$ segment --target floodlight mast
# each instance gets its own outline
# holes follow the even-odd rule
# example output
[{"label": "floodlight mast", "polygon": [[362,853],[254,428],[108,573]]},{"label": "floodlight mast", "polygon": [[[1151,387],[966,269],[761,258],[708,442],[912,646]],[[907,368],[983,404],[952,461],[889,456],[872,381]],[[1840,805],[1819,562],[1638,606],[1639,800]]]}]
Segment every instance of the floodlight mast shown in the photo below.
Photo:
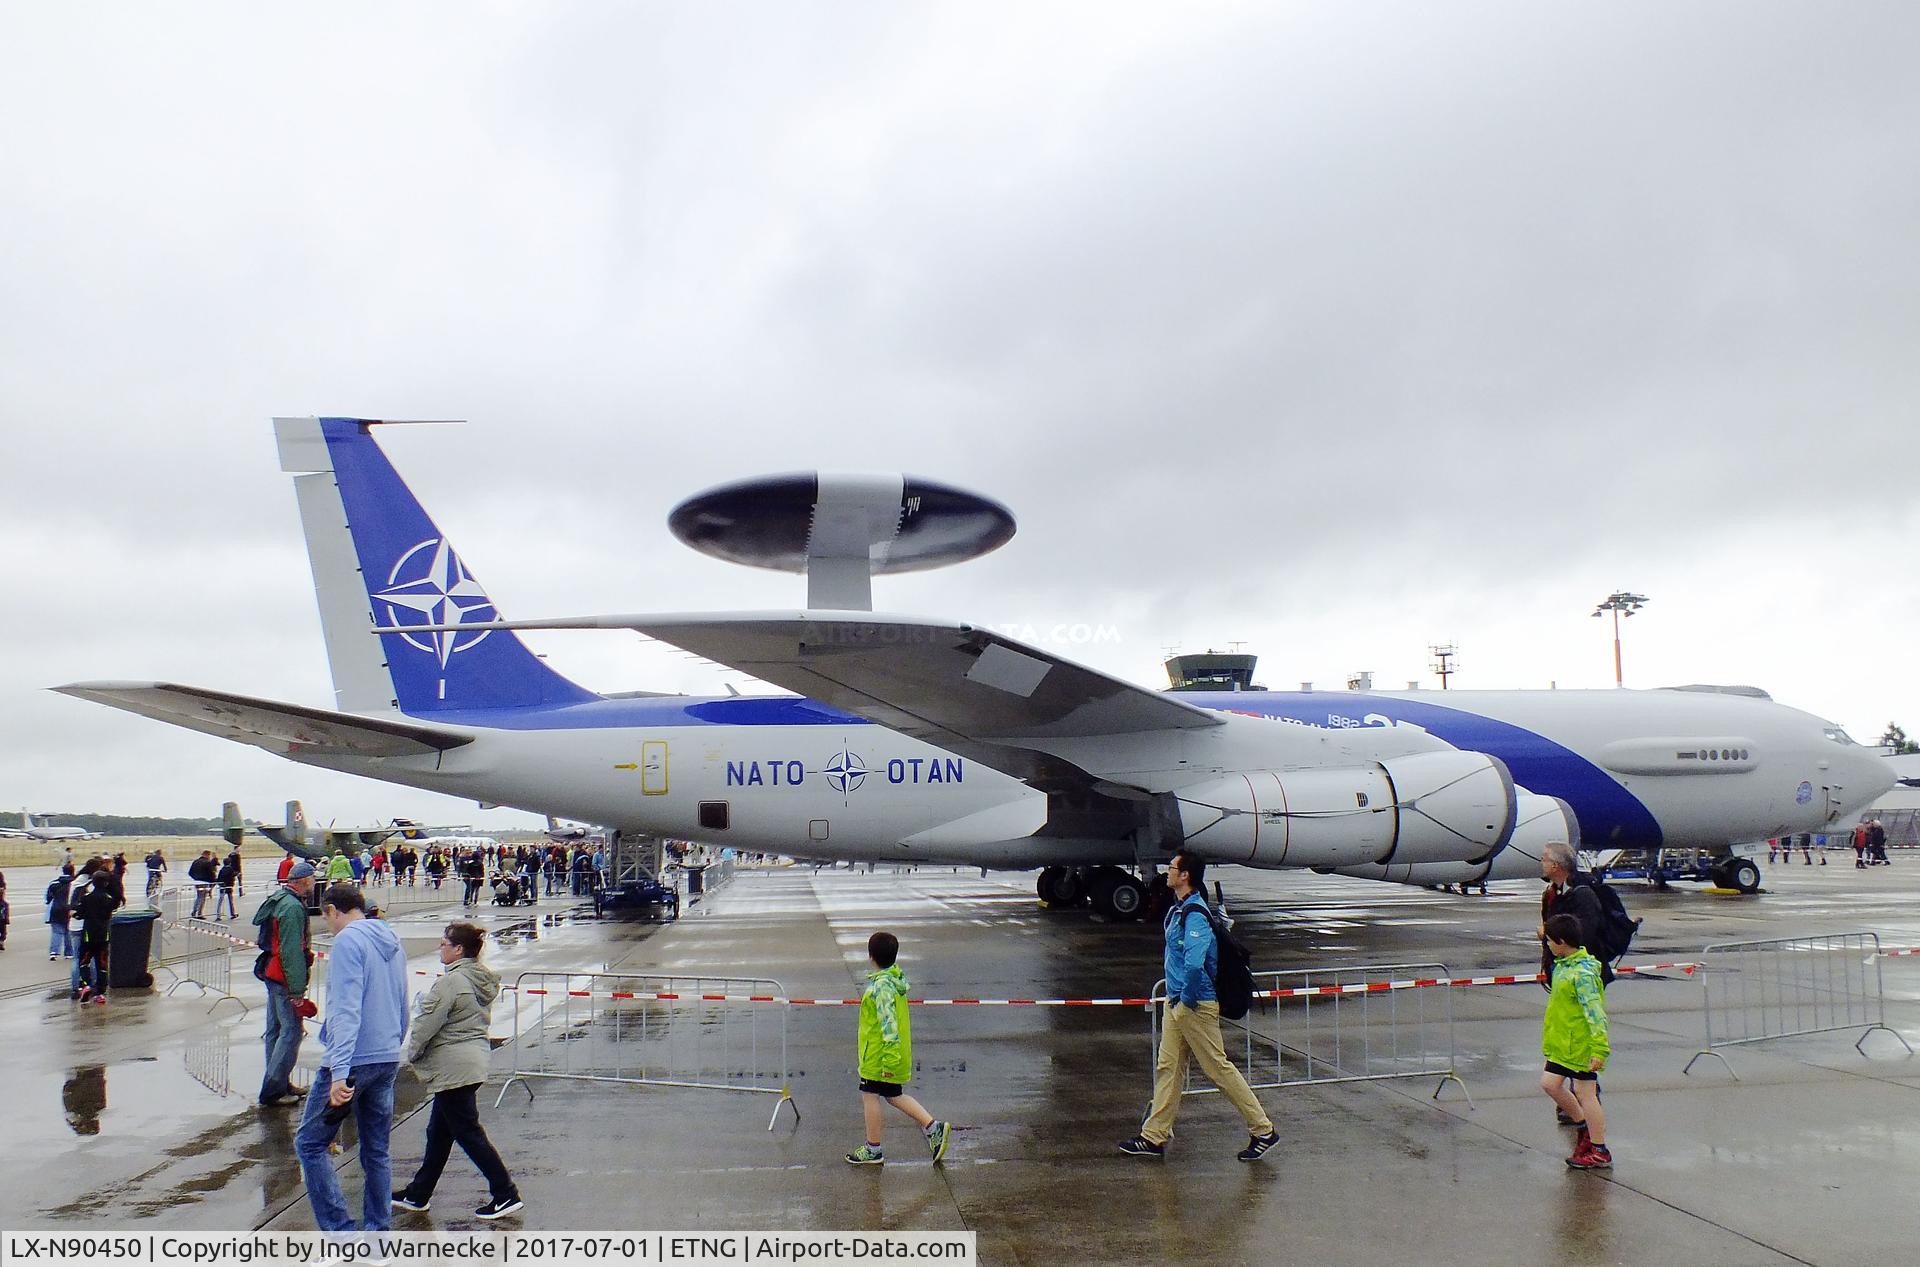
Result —
[{"label": "floodlight mast", "polygon": [[1649,601],[1646,596],[1624,591],[1616,591],[1601,602],[1591,614],[1597,619],[1605,612],[1613,613],[1614,653],[1617,689],[1623,687],[1622,651],[1620,624],[1622,614],[1630,618]]}]

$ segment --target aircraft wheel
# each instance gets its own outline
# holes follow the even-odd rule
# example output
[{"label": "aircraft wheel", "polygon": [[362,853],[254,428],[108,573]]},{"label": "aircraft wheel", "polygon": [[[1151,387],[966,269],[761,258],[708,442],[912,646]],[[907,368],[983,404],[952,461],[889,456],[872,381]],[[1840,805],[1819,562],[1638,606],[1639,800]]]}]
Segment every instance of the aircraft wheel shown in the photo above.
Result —
[{"label": "aircraft wheel", "polygon": [[1100,867],[1094,872],[1091,896],[1094,910],[1108,920],[1120,922],[1138,919],[1146,907],[1147,887],[1134,876],[1116,867]]},{"label": "aircraft wheel", "polygon": [[1155,920],[1162,920],[1174,904],[1174,897],[1166,876],[1157,873],[1147,885],[1146,904],[1143,917]]},{"label": "aircraft wheel", "polygon": [[1059,882],[1065,868],[1050,866],[1042,869],[1039,873],[1036,884],[1037,893],[1040,901],[1050,907],[1061,905],[1059,894]]},{"label": "aircraft wheel", "polygon": [[1758,892],[1761,884],[1760,868],[1750,859],[1740,858],[1731,861],[1724,869],[1724,882],[1727,886],[1749,894]]}]

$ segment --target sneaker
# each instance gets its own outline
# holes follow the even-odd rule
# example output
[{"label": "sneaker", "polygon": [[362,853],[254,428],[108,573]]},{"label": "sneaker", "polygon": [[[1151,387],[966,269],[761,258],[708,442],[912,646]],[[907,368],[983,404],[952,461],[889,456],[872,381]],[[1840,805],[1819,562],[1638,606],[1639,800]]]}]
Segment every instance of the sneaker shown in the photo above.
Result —
[{"label": "sneaker", "polygon": [[83,1004],[87,1002],[91,994],[90,986],[82,985],[72,992],[71,997],[74,1000]]},{"label": "sneaker", "polygon": [[1238,1159],[1244,1162],[1250,1162],[1258,1160],[1279,1143],[1279,1137],[1276,1130],[1264,1136],[1252,1136],[1248,1146],[1237,1154]]},{"label": "sneaker", "polygon": [[935,1162],[941,1161],[947,1152],[950,1140],[951,1125],[948,1121],[935,1120],[925,1132],[930,1153]]},{"label": "sneaker", "polygon": [[104,992],[95,994],[90,1001],[96,1005],[103,1006],[107,1004],[107,995]]},{"label": "sneaker", "polygon": [[[489,1221],[509,1216],[521,1210],[525,1203],[517,1196],[503,1200],[493,1200],[474,1211],[476,1218]],[[425,1205],[413,1208],[424,1209]]]},{"label": "sneaker", "polygon": [[1556,1123],[1560,1126],[1581,1126],[1585,1124],[1582,1120],[1571,1117],[1562,1109],[1556,1108]]},{"label": "sneaker", "polygon": [[1588,1141],[1584,1151],[1578,1151],[1567,1159],[1565,1164],[1570,1168],[1587,1170],[1610,1169],[1613,1163],[1609,1149],[1603,1145],[1595,1145]]},{"label": "sneaker", "polygon": [[1121,1142],[1118,1146],[1120,1151],[1129,1155],[1161,1158],[1165,1157],[1165,1145],[1152,1142],[1142,1135],[1137,1135]]},{"label": "sneaker", "polygon": [[865,1144],[845,1156],[845,1161],[849,1164],[858,1166],[875,1165],[883,1164],[884,1158],[882,1150],[871,1145]]},{"label": "sneaker", "polygon": [[[395,1193],[391,1199],[391,1206],[396,1209],[414,1212],[428,1212],[430,1202],[416,1199],[402,1193]],[[490,1217],[483,1214],[481,1217]]]}]

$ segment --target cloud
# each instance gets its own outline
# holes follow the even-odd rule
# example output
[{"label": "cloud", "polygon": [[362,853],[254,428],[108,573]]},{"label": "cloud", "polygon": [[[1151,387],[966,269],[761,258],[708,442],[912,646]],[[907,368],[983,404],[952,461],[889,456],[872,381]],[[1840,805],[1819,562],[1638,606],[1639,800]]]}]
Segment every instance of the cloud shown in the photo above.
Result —
[{"label": "cloud", "polygon": [[[0,19],[0,136],[14,177],[0,186],[0,591],[0,765],[37,805],[199,813],[225,787],[266,805],[321,788],[351,814],[420,809],[420,795],[301,769],[39,692],[68,678],[149,675],[325,703],[329,694],[296,522],[265,419],[304,411],[473,421],[387,434],[397,464],[512,614],[790,603],[798,579],[732,570],[671,543],[663,515],[692,490],[751,473],[803,468],[904,469],[987,491],[1015,508],[1022,535],[995,556],[952,572],[881,582],[883,603],[1004,623],[1113,625],[1123,639],[1074,650],[1102,667],[1153,681],[1163,645],[1249,640],[1276,686],[1373,667],[1382,685],[1423,676],[1428,641],[1459,639],[1469,685],[1606,685],[1612,656],[1590,603],[1621,584],[1655,597],[1628,637],[1630,682],[1748,677],[1864,731],[1920,714],[1898,630],[1914,623],[1892,545],[1916,526],[1896,474],[1914,465],[1920,258],[1912,250],[1915,14],[1909,6],[1608,8],[1035,5],[1007,10],[843,4],[762,8],[486,5],[124,13],[17,7]],[[554,661],[597,686],[713,688],[717,674],[612,635],[536,639]]]}]

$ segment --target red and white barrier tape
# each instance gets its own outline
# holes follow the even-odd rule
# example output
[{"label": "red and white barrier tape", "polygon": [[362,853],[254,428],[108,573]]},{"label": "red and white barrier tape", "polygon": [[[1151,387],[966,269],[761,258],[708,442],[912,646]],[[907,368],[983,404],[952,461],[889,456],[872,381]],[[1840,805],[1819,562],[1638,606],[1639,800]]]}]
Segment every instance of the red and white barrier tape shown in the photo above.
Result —
[{"label": "red and white barrier tape", "polygon": [[[616,1001],[700,1002],[735,1002],[820,1007],[860,1006],[861,998],[819,998],[707,993],[575,990],[503,985],[502,992],[516,992],[529,997],[598,998]],[[1435,987],[1454,988],[1542,983],[1548,978],[1542,973],[1457,977],[1422,978],[1256,991],[1253,998],[1278,1000],[1392,992]],[[911,1006],[1141,1007],[1166,1002],[1164,996],[1071,999],[1011,998],[908,998]],[[1662,971],[1677,971],[1690,976],[1704,966],[1698,962],[1670,962],[1623,966],[1615,970],[1617,977]],[[198,931],[253,950],[257,944],[200,926]],[[1920,956],[1920,946],[1880,951],[1881,957]],[[416,968],[414,976],[436,978],[445,974]],[[327,959],[327,952],[316,952],[316,959]]]},{"label": "red and white barrier tape", "polygon": [[[1455,978],[1425,978],[1255,991],[1253,998],[1274,1000],[1388,992],[1433,987],[1461,987],[1537,983],[1546,979],[1542,973]],[[736,1002],[835,1007],[860,1005],[860,998],[815,998],[705,993],[577,990],[530,987],[518,991],[524,996],[536,996],[670,1002]],[[1163,996],[1073,999],[1009,998],[911,998],[906,1001],[913,1006],[1026,1006],[1047,1007],[1144,1006],[1167,1001]],[[1690,975],[1701,965],[1696,963],[1659,963],[1620,968],[1619,975],[1675,969]]]}]

